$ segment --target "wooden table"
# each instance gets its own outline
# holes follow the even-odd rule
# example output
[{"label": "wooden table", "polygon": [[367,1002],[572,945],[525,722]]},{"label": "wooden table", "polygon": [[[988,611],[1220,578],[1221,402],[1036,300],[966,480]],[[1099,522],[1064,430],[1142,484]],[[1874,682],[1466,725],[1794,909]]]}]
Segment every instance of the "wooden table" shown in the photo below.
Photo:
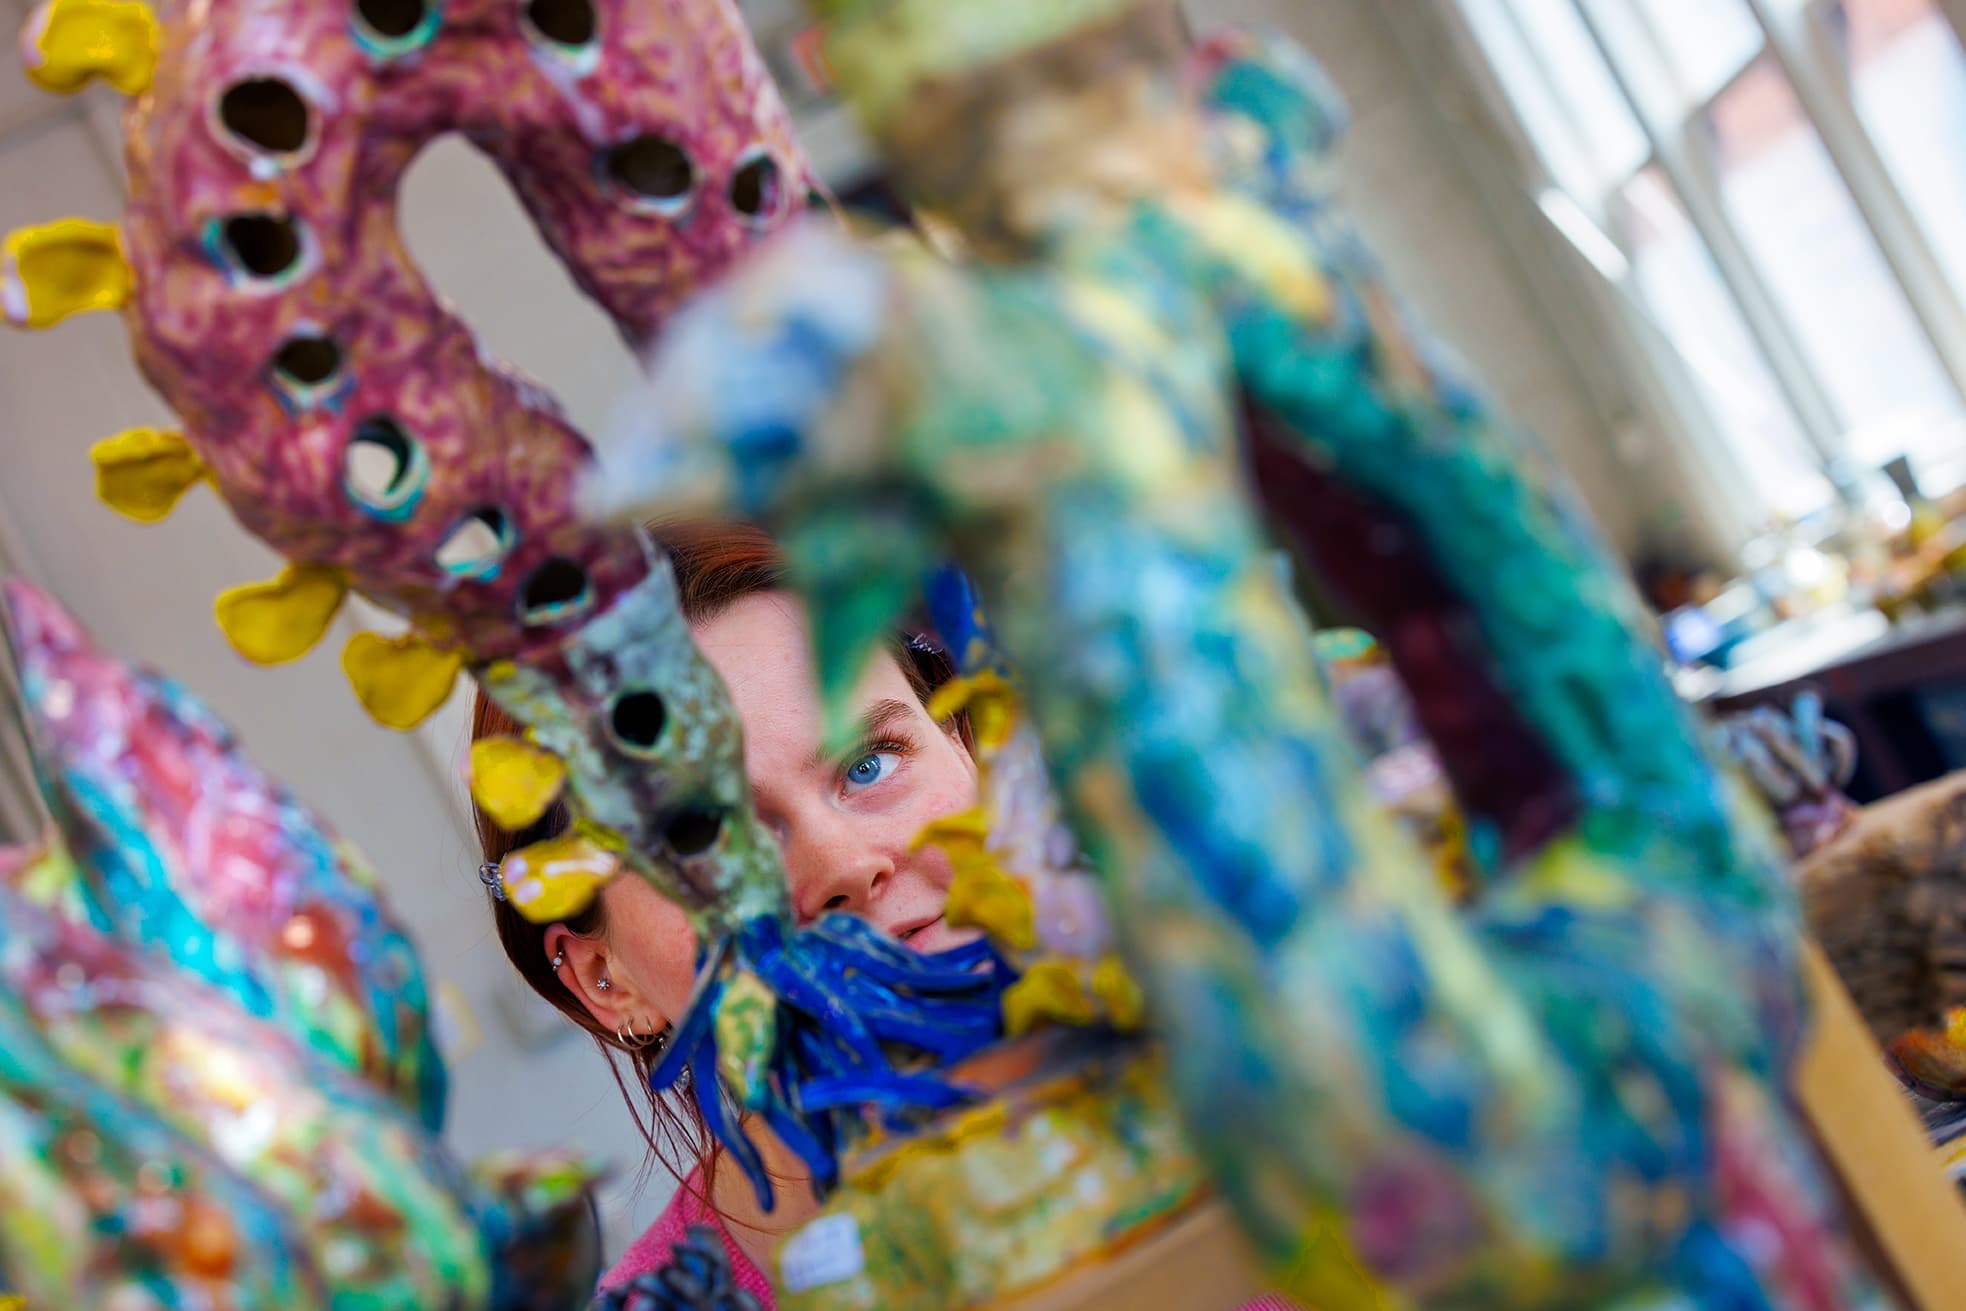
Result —
[{"label": "wooden table", "polygon": [[1224,1204],[1211,1199],[1156,1234],[1115,1257],[1000,1307],[999,1311],[1233,1311],[1266,1292],[1252,1256]]}]

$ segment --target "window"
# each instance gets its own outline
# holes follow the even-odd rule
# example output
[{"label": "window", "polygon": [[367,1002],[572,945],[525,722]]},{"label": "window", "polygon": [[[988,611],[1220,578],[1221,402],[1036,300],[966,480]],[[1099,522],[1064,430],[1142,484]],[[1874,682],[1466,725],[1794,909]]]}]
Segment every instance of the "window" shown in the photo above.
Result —
[{"label": "window", "polygon": [[1857,113],[1907,200],[1932,237],[1956,289],[1966,294],[1966,231],[1959,218],[1966,213],[1966,54],[1933,0],[1844,0],[1829,10],[1827,26],[1840,60],[1838,71],[1852,95]]},{"label": "window", "polygon": [[1722,89],[1762,48],[1761,32],[1745,0],[1583,0],[1583,14],[1647,116],[1667,125]]},{"label": "window", "polygon": [[[1675,80],[1691,102],[1708,98],[1723,88],[1761,49],[1763,36],[1745,0],[1640,0],[1637,6],[1650,33],[1656,33]],[[1631,0],[1616,0],[1627,5]]]},{"label": "window", "polygon": [[1655,315],[1666,339],[1678,350],[1705,403],[1734,442],[1729,453],[1748,480],[1759,481],[1772,510],[1796,518],[1829,504],[1834,491],[1814,463],[1811,448],[1693,224],[1658,168],[1648,166],[1619,191],[1612,208],[1612,228],[1629,252],[1635,289]]},{"label": "window", "polygon": [[1464,8],[1499,70],[1515,110],[1557,179],[1579,200],[1592,208],[1610,186],[1642,165],[1648,151],[1645,135],[1569,0],[1468,0]]},{"label": "window", "polygon": [[1762,513],[1801,517],[1833,505],[1839,486],[1904,454],[1929,493],[1966,483],[1966,225],[1966,59],[1963,0],[1460,0],[1459,9],[1555,187],[1602,228],[1617,257],[1591,259],[1686,362],[1693,403],[1706,409]]},{"label": "window", "polygon": [[1721,199],[1761,277],[1792,327],[1808,364],[1822,383],[1845,425],[1844,448],[1855,461],[1875,468],[1904,453],[1922,467],[1930,447],[1960,441],[1961,401],[1794,93],[1772,57],[1763,53],[1699,117],[1698,126],[1710,137]]}]

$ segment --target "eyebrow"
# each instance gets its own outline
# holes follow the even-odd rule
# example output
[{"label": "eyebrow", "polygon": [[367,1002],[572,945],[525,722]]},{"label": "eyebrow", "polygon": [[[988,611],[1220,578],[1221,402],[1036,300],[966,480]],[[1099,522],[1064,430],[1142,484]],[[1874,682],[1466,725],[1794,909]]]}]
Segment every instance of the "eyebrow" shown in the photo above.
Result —
[{"label": "eyebrow", "polygon": [[[894,698],[884,698],[875,702],[865,711],[860,720],[857,735],[857,741],[864,742],[892,729],[900,721],[912,717],[914,709],[908,702]],[[807,769],[814,772],[837,763],[816,749],[807,759]]]}]

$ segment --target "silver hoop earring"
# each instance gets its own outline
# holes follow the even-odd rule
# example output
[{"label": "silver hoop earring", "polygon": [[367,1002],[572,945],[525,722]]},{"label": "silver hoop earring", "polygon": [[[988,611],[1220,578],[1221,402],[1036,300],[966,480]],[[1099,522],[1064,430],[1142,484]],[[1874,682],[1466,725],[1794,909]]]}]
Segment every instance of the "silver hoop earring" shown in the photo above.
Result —
[{"label": "silver hoop earring", "polygon": [[635,1033],[631,1021],[625,1025],[618,1025],[616,1032],[617,1039],[623,1047],[631,1051],[644,1049],[656,1044],[660,1036],[653,1032],[645,1035]]}]

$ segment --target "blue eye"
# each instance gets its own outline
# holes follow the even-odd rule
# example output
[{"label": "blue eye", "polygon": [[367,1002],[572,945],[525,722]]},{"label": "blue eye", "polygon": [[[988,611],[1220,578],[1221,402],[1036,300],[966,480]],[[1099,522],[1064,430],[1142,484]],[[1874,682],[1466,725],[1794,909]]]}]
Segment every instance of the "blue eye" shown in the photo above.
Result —
[{"label": "blue eye", "polygon": [[864,754],[846,769],[844,774],[846,790],[853,793],[866,789],[890,776],[900,760],[898,753],[887,751],[875,751]]}]

